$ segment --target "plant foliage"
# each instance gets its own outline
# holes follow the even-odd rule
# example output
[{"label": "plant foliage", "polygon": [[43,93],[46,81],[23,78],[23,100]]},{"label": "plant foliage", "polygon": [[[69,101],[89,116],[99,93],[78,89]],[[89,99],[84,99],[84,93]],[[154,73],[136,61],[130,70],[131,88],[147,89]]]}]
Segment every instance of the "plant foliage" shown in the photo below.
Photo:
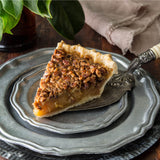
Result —
[{"label": "plant foliage", "polygon": [[41,17],[46,18],[58,33],[65,37],[69,39],[73,39],[75,34],[83,27],[84,23],[84,14],[81,6],[78,0],[71,0],[67,1],[63,0],[0,0],[0,40],[1,40],[4,33],[12,34],[12,29],[17,25],[20,20],[20,19],[22,12],[24,6],[34,13],[41,16]]}]

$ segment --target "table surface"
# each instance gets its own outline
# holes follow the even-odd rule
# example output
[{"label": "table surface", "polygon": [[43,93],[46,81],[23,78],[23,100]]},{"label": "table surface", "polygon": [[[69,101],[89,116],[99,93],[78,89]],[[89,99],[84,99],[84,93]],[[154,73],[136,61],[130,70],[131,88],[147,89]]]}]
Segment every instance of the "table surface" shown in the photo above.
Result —
[{"label": "table surface", "polygon": [[[37,34],[36,43],[33,47],[22,52],[7,52],[9,53],[4,52],[0,52],[0,64],[2,64],[8,60],[21,55],[26,54],[26,53],[40,48],[51,47],[55,47],[58,41],[64,40],[66,43],[75,44],[80,44],[85,47],[90,47],[99,49],[103,50],[120,54],[122,54],[121,50],[117,47],[109,44],[106,39],[97,33],[87,25],[85,24],[81,31],[76,35],[74,40],[67,40],[63,38],[59,35],[56,32],[50,25],[46,20],[38,16],[36,16],[36,30]],[[144,153],[133,159],[134,160],[159,160],[160,158],[160,139],[159,139],[156,144],[155,144]],[[150,73],[152,77],[160,81],[160,58],[159,60],[153,61],[149,63],[142,66],[144,69]],[[132,54],[128,52],[125,56],[126,57],[130,60],[131,60],[136,57]],[[5,158],[0,156],[0,160]]]}]

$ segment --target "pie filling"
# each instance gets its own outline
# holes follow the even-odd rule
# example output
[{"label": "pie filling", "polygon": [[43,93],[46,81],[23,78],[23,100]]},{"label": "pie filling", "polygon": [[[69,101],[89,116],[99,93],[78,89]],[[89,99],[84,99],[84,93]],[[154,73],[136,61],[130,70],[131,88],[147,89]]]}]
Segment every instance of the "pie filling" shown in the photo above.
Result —
[{"label": "pie filling", "polygon": [[102,91],[101,89],[104,85],[109,76],[112,69],[110,68],[103,67],[103,65],[99,63],[94,63],[94,59],[88,55],[83,56],[77,52],[73,53],[67,52],[62,49],[55,49],[54,53],[51,58],[51,59],[48,63],[44,74],[40,81],[40,86],[37,91],[33,105],[34,107],[33,113],[34,111],[35,116],[44,117],[54,115],[66,110],[70,108],[86,102],[95,98],[100,97]]},{"label": "pie filling", "polygon": [[[44,103],[39,101],[37,104],[35,101],[35,105],[40,105],[35,108],[34,109],[34,114],[37,116],[42,117],[42,116],[52,112],[58,113],[63,109],[67,108],[68,110],[68,106],[77,106],[77,103],[83,101],[84,101],[85,97],[89,96],[87,95],[93,96],[98,99],[97,94],[101,93],[100,92],[100,90],[95,90],[95,87],[92,87],[88,89],[84,91],[85,90],[81,91],[82,90],[78,89],[72,92],[67,92],[67,91],[56,98],[49,98],[51,99],[45,102]],[[100,85],[101,84],[97,85],[100,86]]]}]

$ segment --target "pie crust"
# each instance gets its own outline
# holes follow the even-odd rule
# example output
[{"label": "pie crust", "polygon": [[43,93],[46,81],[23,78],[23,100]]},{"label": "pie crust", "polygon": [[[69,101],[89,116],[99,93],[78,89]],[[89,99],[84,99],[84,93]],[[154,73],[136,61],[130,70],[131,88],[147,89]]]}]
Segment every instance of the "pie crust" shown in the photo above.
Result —
[{"label": "pie crust", "polygon": [[[65,111],[71,108],[82,104],[92,100],[100,97],[103,91],[106,84],[114,74],[116,74],[118,69],[116,63],[112,59],[111,54],[102,54],[94,50],[90,50],[85,48],[80,45],[70,45],[63,42],[65,41],[60,41],[57,45],[56,49],[53,54],[50,61],[48,63],[44,74],[40,81],[40,84],[35,97],[33,105],[33,112],[35,116],[42,117],[47,117],[52,116]],[[77,61],[78,67],[75,65]],[[66,81],[67,77],[69,79]]]}]

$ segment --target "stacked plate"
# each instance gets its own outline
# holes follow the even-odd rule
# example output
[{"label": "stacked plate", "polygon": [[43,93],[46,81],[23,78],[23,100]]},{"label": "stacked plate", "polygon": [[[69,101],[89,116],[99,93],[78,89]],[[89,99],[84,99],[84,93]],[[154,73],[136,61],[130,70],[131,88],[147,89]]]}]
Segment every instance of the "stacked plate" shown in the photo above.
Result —
[{"label": "stacked plate", "polygon": [[[69,111],[50,118],[36,118],[32,112],[32,103],[41,77],[44,71],[45,67],[53,52],[54,48],[44,48],[16,58],[7,62],[0,67],[0,82],[1,86],[0,95],[0,139],[13,144],[20,145],[37,152],[50,155],[64,156],[78,154],[91,154],[110,153],[123,146],[143,136],[152,126],[160,105],[159,96],[152,80],[143,69],[140,69],[135,72],[136,85],[132,91],[124,95],[117,103],[97,109],[84,111]],[[110,53],[115,61],[116,61],[120,70],[126,70],[130,62],[124,57],[114,53]],[[105,54],[109,52],[97,50],[98,51]]]}]

